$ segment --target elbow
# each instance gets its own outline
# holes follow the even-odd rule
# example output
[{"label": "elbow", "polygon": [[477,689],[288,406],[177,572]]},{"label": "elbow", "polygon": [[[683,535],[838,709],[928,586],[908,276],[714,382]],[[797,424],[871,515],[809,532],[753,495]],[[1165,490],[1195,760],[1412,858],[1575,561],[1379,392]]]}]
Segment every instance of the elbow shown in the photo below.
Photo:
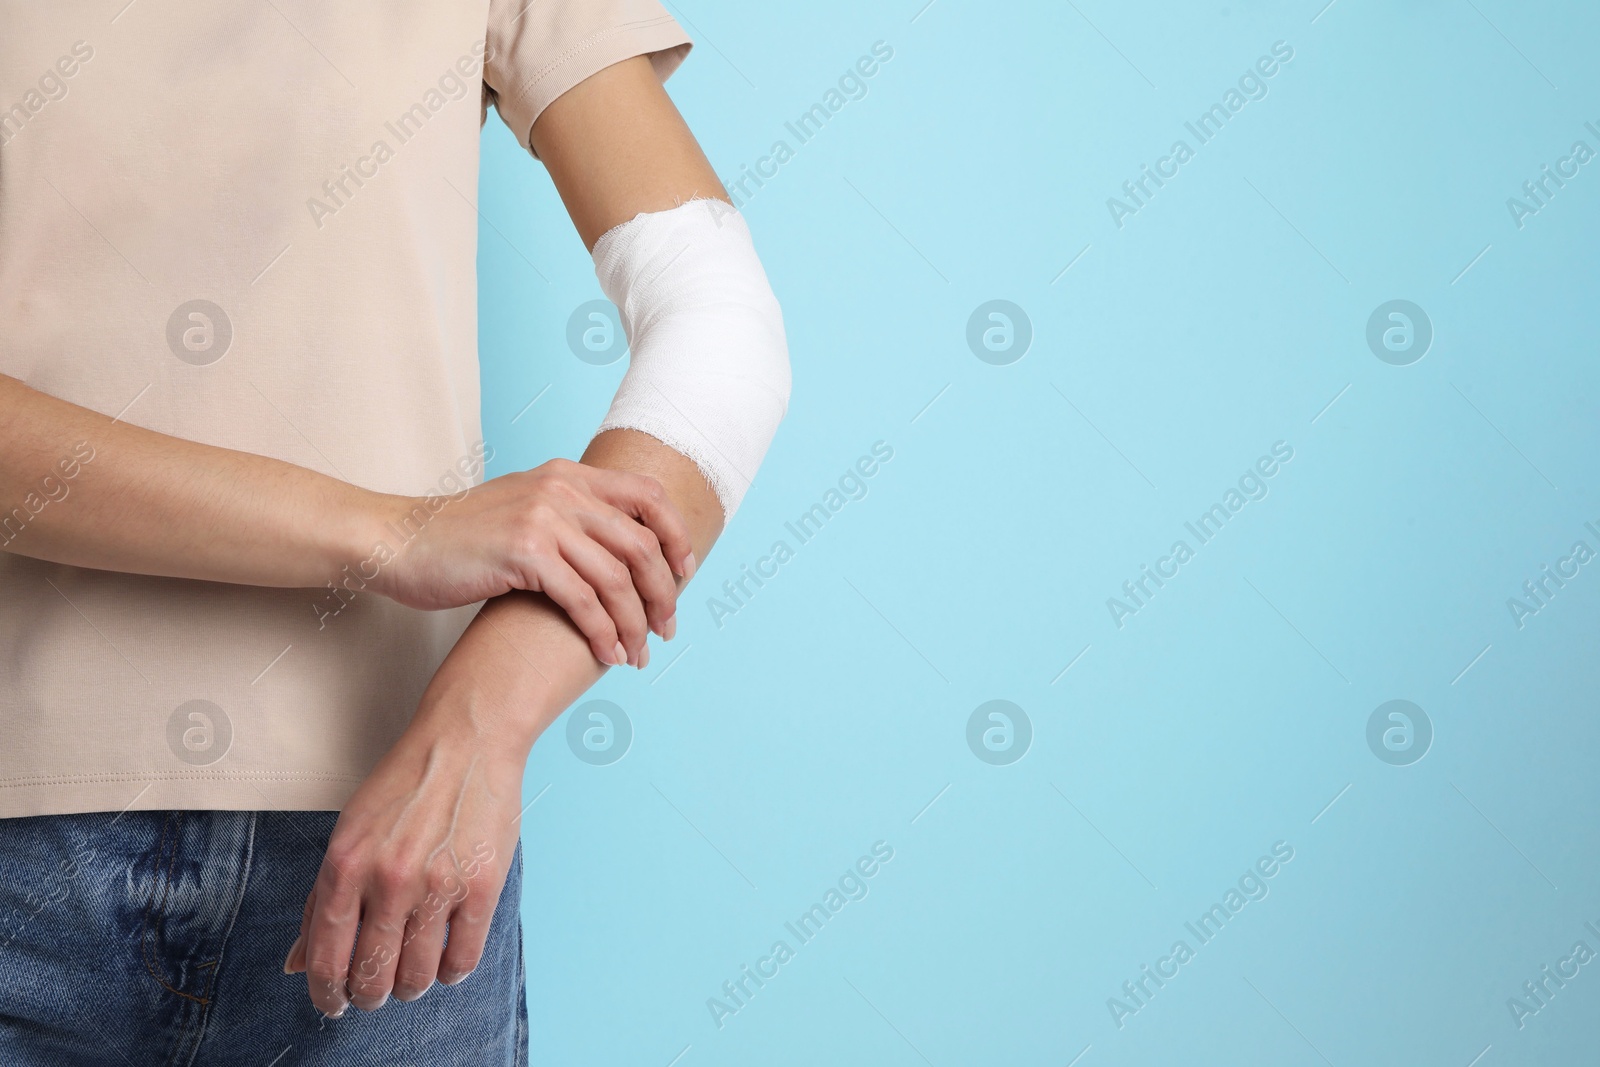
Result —
[{"label": "elbow", "polygon": [[596,273],[607,296],[621,309],[632,352],[630,365],[601,429],[632,428],[651,434],[694,461],[702,469],[730,519],[753,481],[792,399],[793,375],[782,309],[759,260],[742,216],[708,215],[698,201],[665,212],[644,214],[604,235],[595,247]]}]

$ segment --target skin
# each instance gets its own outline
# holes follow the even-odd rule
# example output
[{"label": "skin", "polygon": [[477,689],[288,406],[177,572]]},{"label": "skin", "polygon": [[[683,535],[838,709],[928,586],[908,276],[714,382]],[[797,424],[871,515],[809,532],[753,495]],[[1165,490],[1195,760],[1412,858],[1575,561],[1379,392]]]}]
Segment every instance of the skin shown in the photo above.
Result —
[{"label": "skin", "polygon": [[[555,600],[541,593],[518,591],[490,600],[439,670],[407,731],[353,796],[341,814],[305,909],[302,929],[285,962],[286,972],[306,971],[309,994],[319,1010],[337,1018],[350,1004],[376,1011],[391,997],[414,1001],[436,981],[454,985],[469,976],[479,961],[518,838],[521,788],[526,759],[538,735],[604,673],[581,633]],[[664,210],[695,197],[728,197],[646,58],[640,57],[602,70],[552,103],[532,129],[532,138],[587,248],[608,230],[642,212]],[[722,530],[723,510],[694,463],[645,434],[615,430],[597,437],[583,457],[585,467],[651,478],[681,517],[693,556],[703,559]]]},{"label": "skin", "polygon": [[[674,636],[676,597],[721,532],[725,515],[698,467],[654,438],[629,430],[597,436],[578,465],[562,460],[486,482],[438,512],[369,587],[405,605],[428,610],[487,602],[434,677],[409,727],[341,812],[284,970],[306,973],[311,999],[329,1016],[422,996],[434,982],[459,983],[476,968],[518,838],[520,791],[527,757],[538,735],[613,664],[648,665],[648,634]],[[374,493],[280,461],[165,436],[54,398],[0,374],[0,502],[70,490],[73,507],[44,507],[15,538],[0,531],[0,550],[79,567],[265,587],[316,589],[371,555],[389,522],[401,522],[424,500]],[[698,197],[728,197],[645,57],[600,71],[548,107],[532,130],[532,143],[551,174],[586,248],[623,221]],[[57,465],[82,441],[94,452],[69,475]]]},{"label": "skin", "polygon": [[[0,530],[0,549],[78,567],[267,587],[315,588],[337,579],[342,568],[371,558],[375,543],[395,540],[385,527],[427,507],[422,499],[374,493],[284,462],[162,435],[40,393],[10,377],[0,376],[0,501],[24,501],[29,494],[69,493],[72,507],[45,507],[16,533]],[[641,664],[650,630],[665,637],[675,631],[676,579],[694,572],[688,527],[657,481],[625,470],[608,470],[559,460],[492,480],[429,517],[420,534],[380,571],[372,589],[408,606],[426,610],[459,607],[518,590],[543,591],[579,624],[595,657],[607,665]],[[59,465],[81,441],[94,451],[69,478]]]}]

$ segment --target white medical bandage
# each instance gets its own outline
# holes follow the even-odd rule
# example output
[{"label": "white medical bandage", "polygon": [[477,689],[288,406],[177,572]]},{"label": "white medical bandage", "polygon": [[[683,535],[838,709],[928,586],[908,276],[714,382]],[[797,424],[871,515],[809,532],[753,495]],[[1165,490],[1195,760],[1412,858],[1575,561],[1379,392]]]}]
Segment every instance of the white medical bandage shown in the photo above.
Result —
[{"label": "white medical bandage", "polygon": [[598,432],[632,428],[656,438],[696,463],[721,503],[726,519],[731,520],[754,477],[787,410],[792,382],[782,315],[741,214],[721,200],[693,200],[670,210],[641,214],[603,234],[592,251],[602,292],[618,307],[632,357],[629,368]]}]

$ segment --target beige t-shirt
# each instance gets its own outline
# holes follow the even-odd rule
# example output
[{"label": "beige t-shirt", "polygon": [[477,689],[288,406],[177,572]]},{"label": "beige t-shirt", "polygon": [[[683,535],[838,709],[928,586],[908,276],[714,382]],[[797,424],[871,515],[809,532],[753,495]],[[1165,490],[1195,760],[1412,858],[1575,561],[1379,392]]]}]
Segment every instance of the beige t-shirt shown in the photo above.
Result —
[{"label": "beige t-shirt", "polygon": [[[413,495],[448,493],[482,478],[475,258],[480,125],[491,102],[525,147],[533,121],[554,98],[604,66],[646,53],[665,79],[689,52],[688,38],[655,0],[292,0],[239,5],[190,0],[0,0],[0,371],[54,396],[168,435],[286,460],[380,492]],[[364,593],[263,589],[88,571],[0,552],[0,817],[129,809],[338,809],[406,726],[430,678],[477,609],[425,613]],[[71,484],[99,454],[90,440],[65,453],[23,500],[0,500],[0,544],[18,548],[42,508],[72,508]]]}]

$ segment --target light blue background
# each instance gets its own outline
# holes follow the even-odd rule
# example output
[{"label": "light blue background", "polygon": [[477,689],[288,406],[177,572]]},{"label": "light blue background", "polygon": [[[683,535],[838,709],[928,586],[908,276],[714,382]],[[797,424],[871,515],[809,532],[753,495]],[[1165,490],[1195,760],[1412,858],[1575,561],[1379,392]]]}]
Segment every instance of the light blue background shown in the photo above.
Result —
[{"label": "light blue background", "polygon": [[[790,328],[795,399],[761,478],[683,602],[679,635],[642,674],[615,671],[593,694],[624,707],[636,734],[624,759],[598,767],[575,758],[562,720],[537,746],[527,777],[525,931],[536,1064],[1047,1064],[1500,1065],[1593,1062],[1600,1024],[1600,962],[1591,963],[1519,1030],[1506,1002],[1600,923],[1595,774],[1600,564],[1590,564],[1519,631],[1505,602],[1600,522],[1595,399],[1600,160],[1590,164],[1519,230],[1505,203],[1600,121],[1594,8],[1495,1],[1262,3],[744,4],[699,0],[674,10],[699,43],[670,90],[730,183],[879,40],[895,56],[744,206]],[[486,432],[502,472],[581,452],[627,365],[591,366],[567,349],[567,317],[600,290],[546,175],[494,121],[485,132],[480,260]],[[742,1010],[717,1027],[706,1001],[756,959],[877,840],[895,856]],[[1277,440],[1295,457],[1120,630],[1105,602],[1158,557]],[[878,440],[895,456],[737,615],[714,623],[705,600],[760,556]],[[1024,708],[1035,735],[1019,763],[993,767],[968,750],[965,723],[978,704],[999,697]],[[1367,716],[1397,697],[1422,706],[1436,734],[1421,762],[1390,767],[1366,746]],[[1365,344],[1368,315],[1397,297],[1425,308],[1436,337],[1419,363],[1389,366]],[[967,348],[967,317],[992,298],[1025,308],[1035,339],[1020,362],[994,367]],[[1280,840],[1295,856],[1208,946],[1184,930]],[[1279,40],[1295,54],[1204,147],[1184,129]],[[1119,230],[1105,202],[1182,137],[1196,156]],[[1119,1030],[1106,1002],[1182,937],[1197,955]]]}]

